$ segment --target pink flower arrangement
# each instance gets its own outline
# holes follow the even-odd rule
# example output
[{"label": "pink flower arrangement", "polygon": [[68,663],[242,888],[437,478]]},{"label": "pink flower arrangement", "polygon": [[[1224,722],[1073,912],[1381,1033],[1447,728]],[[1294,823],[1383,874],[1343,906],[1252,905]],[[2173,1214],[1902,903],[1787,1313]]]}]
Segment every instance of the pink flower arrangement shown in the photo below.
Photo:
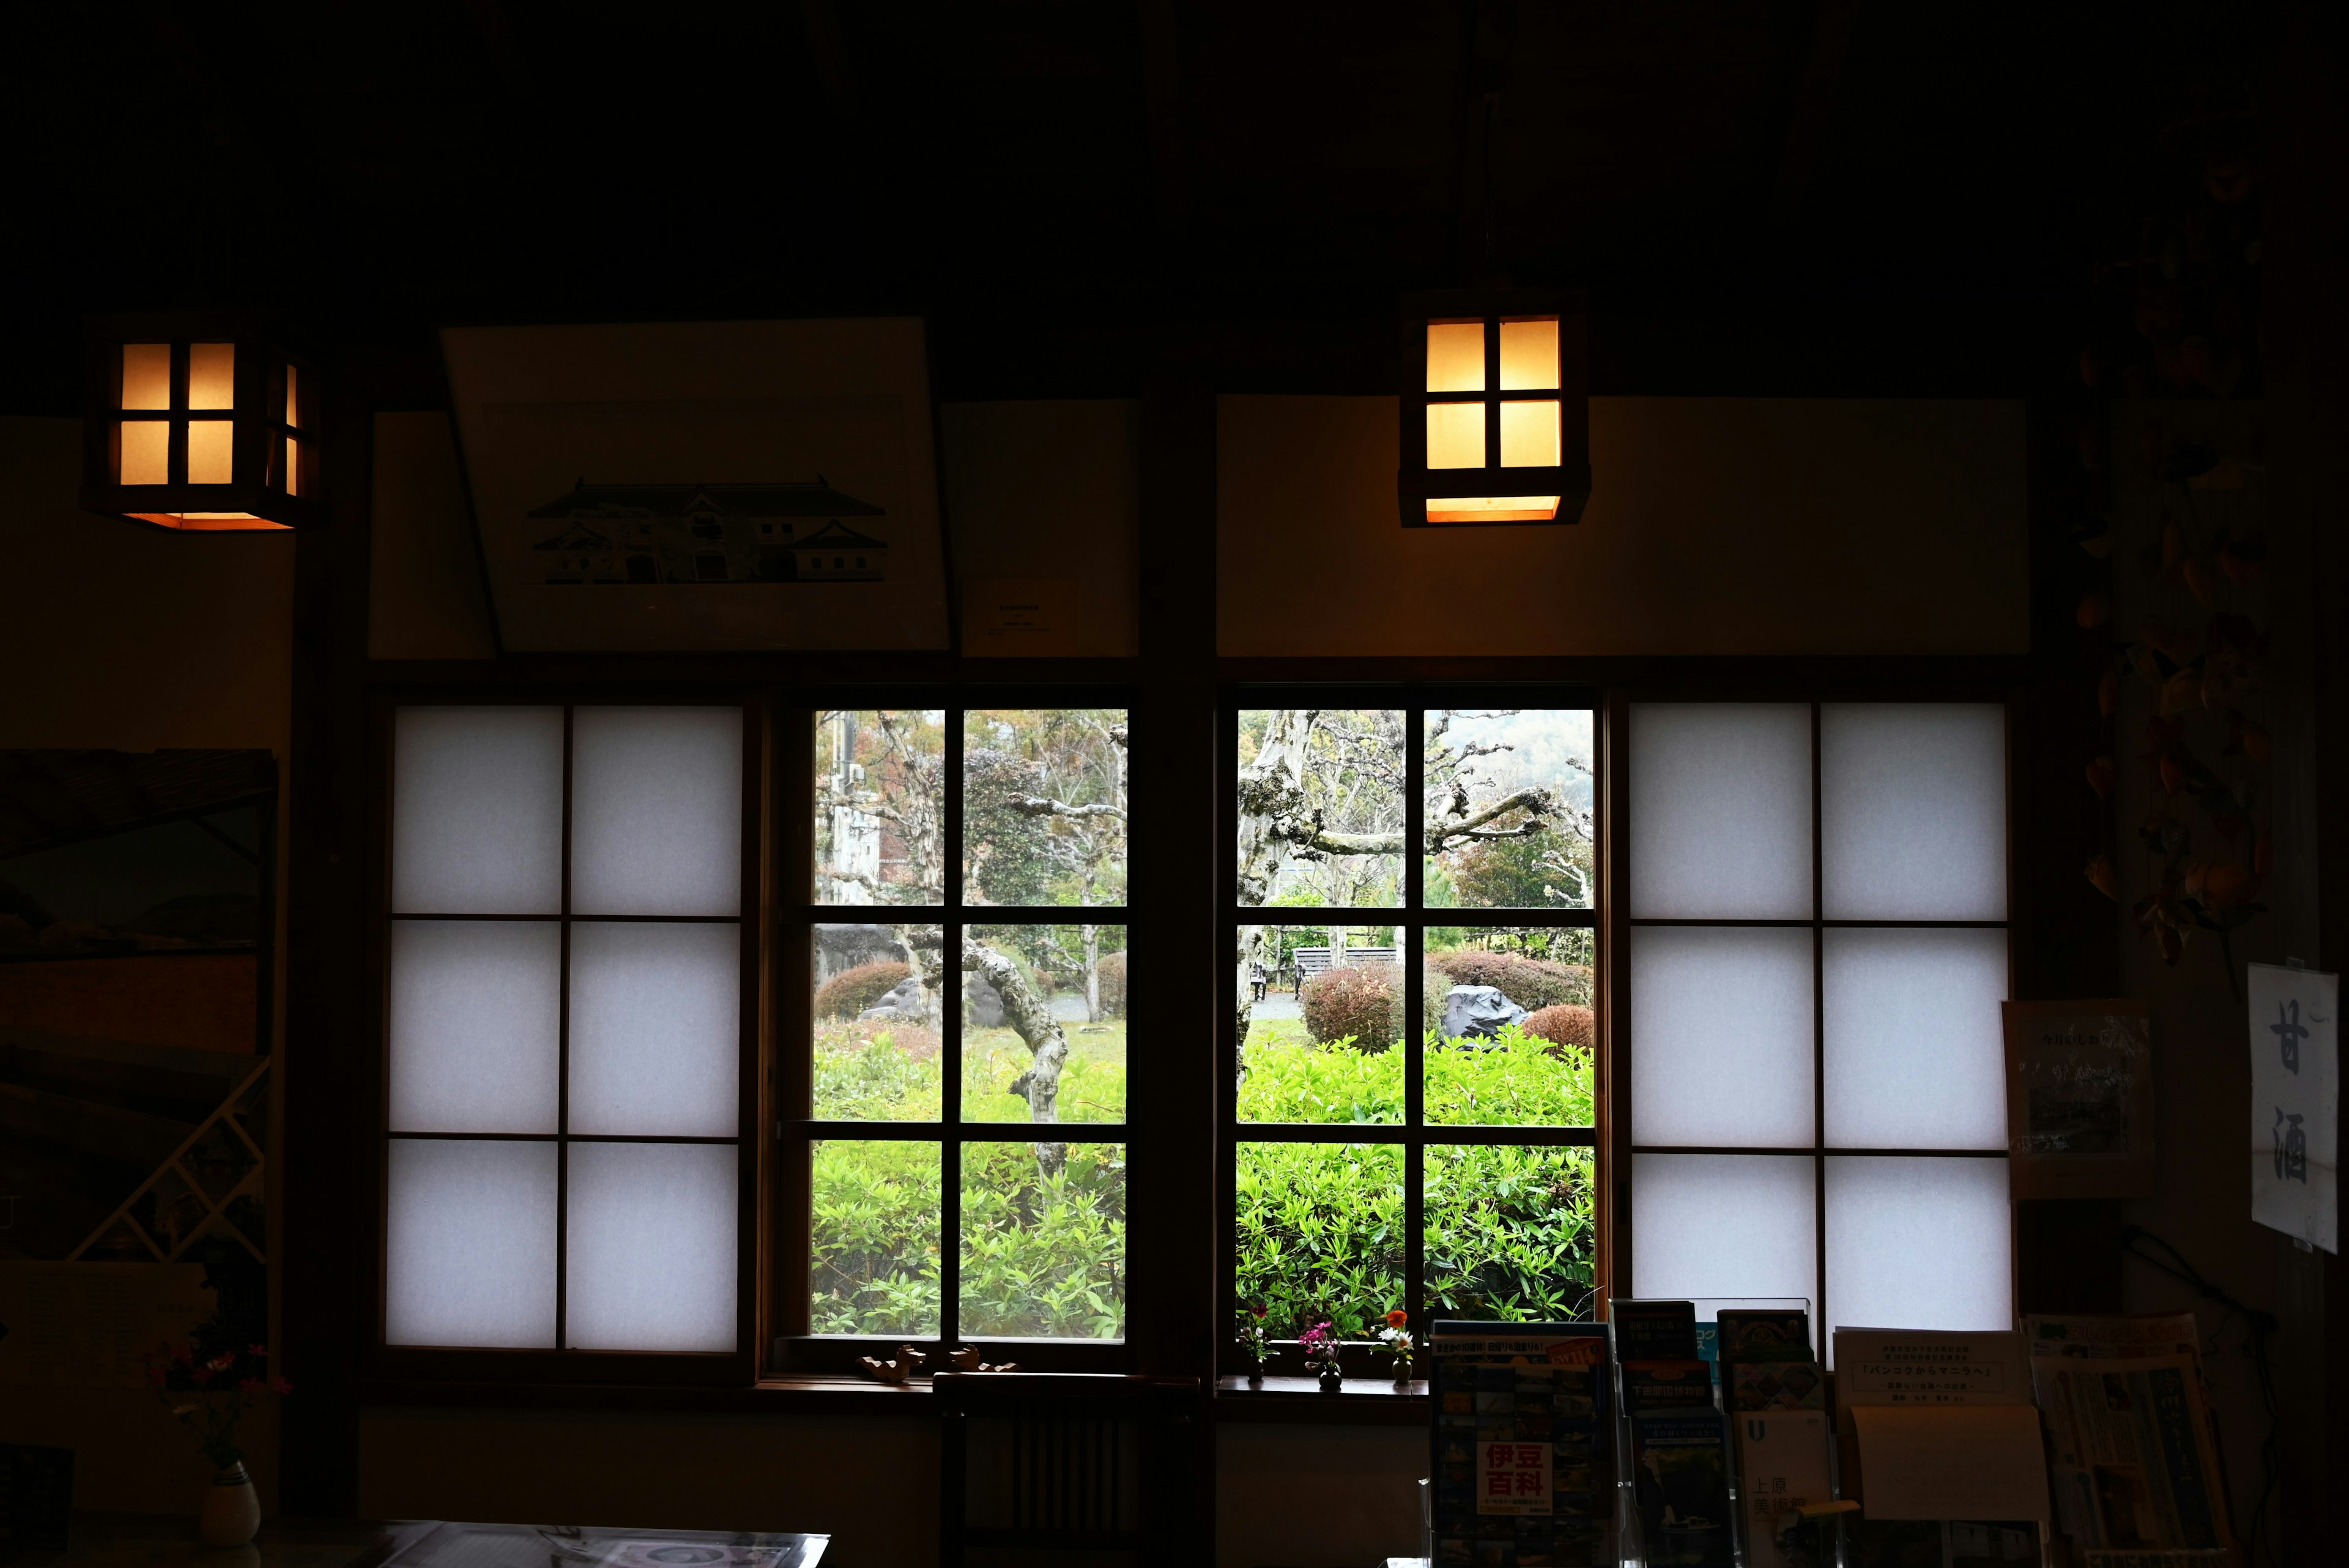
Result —
[{"label": "pink flower arrangement", "polygon": [[289,1395],[293,1385],[267,1371],[268,1352],[263,1345],[249,1345],[242,1352],[232,1346],[200,1361],[190,1345],[167,1346],[149,1359],[148,1378],[167,1407],[195,1434],[201,1452],[222,1470],[243,1459],[235,1431],[244,1414],[264,1395]]},{"label": "pink flower arrangement", "polygon": [[1321,1319],[1300,1333],[1299,1343],[1307,1370],[1322,1376],[1339,1375],[1340,1342],[1330,1319]]}]

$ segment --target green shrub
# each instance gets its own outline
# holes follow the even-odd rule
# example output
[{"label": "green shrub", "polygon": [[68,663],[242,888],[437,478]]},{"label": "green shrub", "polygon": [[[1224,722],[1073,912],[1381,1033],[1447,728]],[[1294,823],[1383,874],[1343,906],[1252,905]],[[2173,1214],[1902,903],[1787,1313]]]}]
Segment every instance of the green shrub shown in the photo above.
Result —
[{"label": "green shrub", "polygon": [[821,985],[814,993],[814,1014],[818,1018],[852,1018],[876,1004],[882,996],[911,975],[909,966],[901,961],[879,961],[856,965],[843,971]]},{"label": "green shrub", "polygon": [[1424,1109],[1429,1122],[1448,1125],[1593,1126],[1592,1061],[1587,1052],[1555,1053],[1547,1041],[1528,1035],[1518,1026],[1506,1026],[1491,1041],[1479,1044],[1441,1042],[1430,1034],[1425,1050]]},{"label": "green shrub", "polygon": [[1099,996],[1103,1016],[1108,1019],[1122,1019],[1127,1016],[1127,952],[1121,950],[1101,956],[1097,967]]},{"label": "green shrub", "polygon": [[965,1146],[962,1181],[961,1332],[981,1335],[1115,1339],[1125,1333],[1125,1162],[1123,1144],[1071,1143],[1061,1172],[1042,1176],[1032,1144],[976,1143]]},{"label": "green shrub", "polygon": [[1401,1051],[1366,1053],[1350,1049],[1350,1038],[1326,1045],[1275,1033],[1260,1025],[1253,1032],[1244,1056],[1247,1071],[1237,1094],[1237,1118],[1244,1122],[1307,1122],[1387,1124],[1402,1121],[1405,1057]]},{"label": "green shrub", "polygon": [[1475,950],[1430,952],[1427,962],[1446,976],[1451,985],[1481,985],[1497,987],[1512,1002],[1531,1012],[1565,1004],[1588,1005],[1591,1000],[1591,972],[1588,967]]},{"label": "green shrub", "polygon": [[1568,1320],[1588,1315],[1594,1275],[1593,1168],[1591,1151],[1585,1148],[1454,1145],[1429,1147],[1425,1152],[1424,1243],[1430,1315],[1474,1319]]},{"label": "green shrub", "polygon": [[812,1333],[933,1335],[939,1332],[939,1147],[936,1143],[825,1140],[812,1149]]},{"label": "green shrub", "polygon": [[939,1038],[927,1029],[898,1021],[874,1020],[819,1023],[812,1062],[813,1115],[827,1118],[870,1120],[936,1119],[941,1102],[942,1077]]},{"label": "green shrub", "polygon": [[1350,1038],[1363,1050],[1385,1051],[1402,1035],[1402,977],[1401,969],[1392,963],[1332,968],[1308,979],[1302,989],[1302,1010],[1307,1030],[1314,1040],[1324,1043]]},{"label": "green shrub", "polygon": [[1343,1338],[1366,1339],[1371,1323],[1402,1300],[1405,1251],[1402,1151],[1397,1146],[1367,1144],[1243,1143],[1237,1148],[1235,1289],[1238,1297],[1268,1306],[1268,1327],[1274,1338],[1294,1338],[1302,1328],[1326,1314]]},{"label": "green shrub", "polygon": [[1557,1044],[1588,1051],[1595,1048],[1595,1014],[1590,1008],[1579,1004],[1565,1003],[1543,1008],[1531,1013],[1523,1023],[1523,1033],[1550,1041]]}]

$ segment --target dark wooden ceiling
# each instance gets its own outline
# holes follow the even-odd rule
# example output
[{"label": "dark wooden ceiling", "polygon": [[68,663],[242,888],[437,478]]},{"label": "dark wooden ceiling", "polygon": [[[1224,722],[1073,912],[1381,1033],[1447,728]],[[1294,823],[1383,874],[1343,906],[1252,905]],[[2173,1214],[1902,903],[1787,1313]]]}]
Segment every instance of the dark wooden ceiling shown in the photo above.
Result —
[{"label": "dark wooden ceiling", "polygon": [[936,322],[941,389],[950,396],[1119,394],[1150,373],[1191,373],[1226,389],[1374,390],[1391,388],[1395,292],[1492,275],[1588,287],[1594,304],[1594,390],[1671,393],[2015,393],[2061,359],[2113,151],[2116,8],[2029,0],[1641,0],[1637,4],[1375,0],[776,0],[764,5],[555,0],[120,0],[19,9],[5,73],[15,190],[4,410],[68,412],[80,313],[204,300],[290,305],[344,337],[418,345],[430,322],[926,308]]}]

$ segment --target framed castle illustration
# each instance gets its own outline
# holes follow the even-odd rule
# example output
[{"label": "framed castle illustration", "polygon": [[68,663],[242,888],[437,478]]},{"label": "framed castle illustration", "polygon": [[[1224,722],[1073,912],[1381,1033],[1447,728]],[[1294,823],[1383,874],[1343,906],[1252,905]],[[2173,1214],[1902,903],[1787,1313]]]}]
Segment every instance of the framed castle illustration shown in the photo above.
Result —
[{"label": "framed castle illustration", "polygon": [[944,648],[948,630],[924,324],[916,317],[442,329],[454,418],[501,647],[512,651]]}]

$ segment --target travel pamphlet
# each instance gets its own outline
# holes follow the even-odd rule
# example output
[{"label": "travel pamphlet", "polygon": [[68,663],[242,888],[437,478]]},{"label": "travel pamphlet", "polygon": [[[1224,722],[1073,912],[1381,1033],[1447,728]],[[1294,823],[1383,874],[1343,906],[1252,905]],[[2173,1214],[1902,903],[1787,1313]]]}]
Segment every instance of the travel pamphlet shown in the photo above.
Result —
[{"label": "travel pamphlet", "polygon": [[1433,1568],[1594,1568],[1615,1563],[1611,1501],[1613,1410],[1605,1324],[1587,1323],[1512,1324],[1437,1321],[1430,1333]]}]

